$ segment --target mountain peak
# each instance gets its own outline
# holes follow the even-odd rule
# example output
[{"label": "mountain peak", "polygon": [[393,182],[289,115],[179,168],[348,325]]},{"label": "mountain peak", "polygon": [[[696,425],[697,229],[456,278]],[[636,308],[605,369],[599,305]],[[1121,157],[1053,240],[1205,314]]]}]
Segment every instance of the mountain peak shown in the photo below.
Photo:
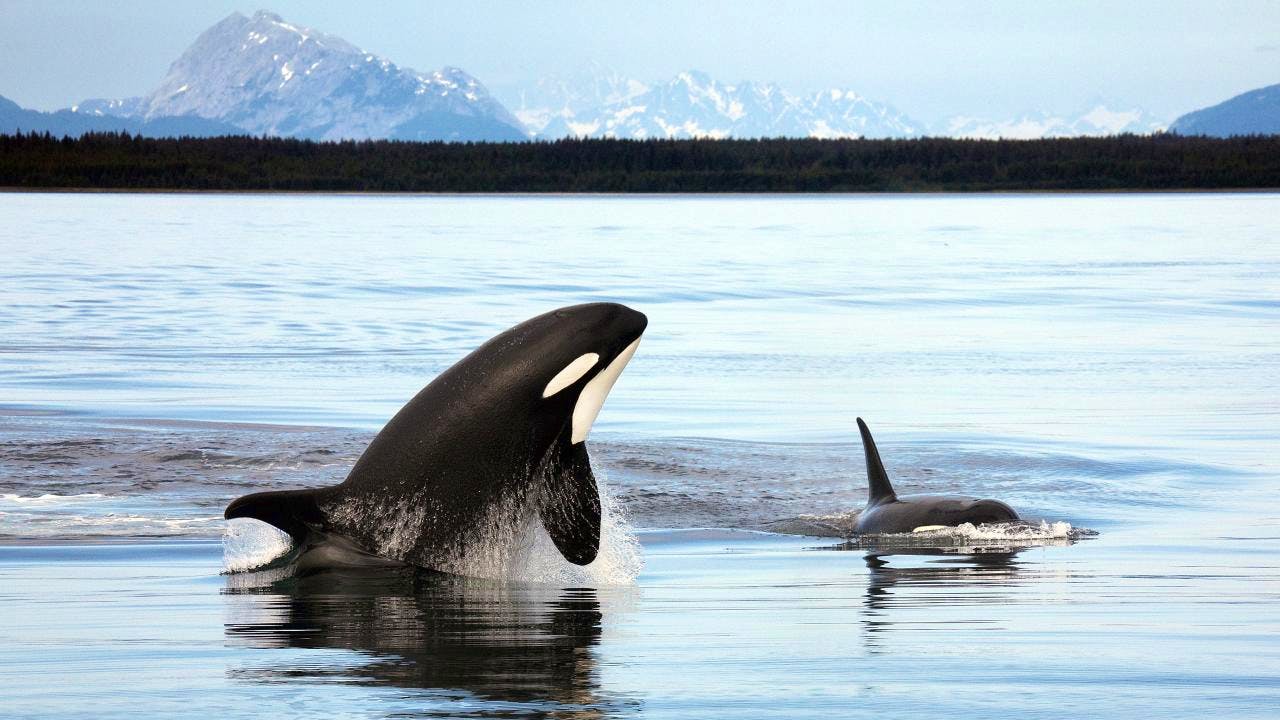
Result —
[{"label": "mountain peak", "polygon": [[204,32],[173,64],[160,86],[143,100],[137,113],[146,118],[190,115],[231,123],[251,133],[324,139],[356,139],[379,138],[467,140],[521,140],[527,137],[520,122],[492,97],[479,81],[459,68],[449,67],[423,74],[353,46],[341,38],[288,22],[278,15],[262,9],[250,19],[236,12]]},{"label": "mountain peak", "polygon": [[672,83],[682,83],[686,85],[709,85],[716,84],[716,81],[710,77],[707,73],[697,70],[687,70],[680,73],[673,79]]}]

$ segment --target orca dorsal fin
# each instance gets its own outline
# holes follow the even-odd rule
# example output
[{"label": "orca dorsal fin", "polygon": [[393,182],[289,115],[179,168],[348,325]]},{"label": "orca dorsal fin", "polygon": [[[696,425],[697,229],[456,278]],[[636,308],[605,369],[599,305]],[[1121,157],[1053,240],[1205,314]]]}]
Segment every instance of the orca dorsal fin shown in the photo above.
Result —
[{"label": "orca dorsal fin", "polygon": [[599,549],[601,529],[601,503],[597,486],[584,442],[558,446],[545,470],[548,474],[538,506],[543,525],[559,551],[569,562],[579,565],[586,565],[594,561]]},{"label": "orca dorsal fin", "polygon": [[859,417],[857,421],[861,435],[864,448],[868,478],[868,506],[897,501],[896,494],[890,482],[873,438],[865,422]]}]

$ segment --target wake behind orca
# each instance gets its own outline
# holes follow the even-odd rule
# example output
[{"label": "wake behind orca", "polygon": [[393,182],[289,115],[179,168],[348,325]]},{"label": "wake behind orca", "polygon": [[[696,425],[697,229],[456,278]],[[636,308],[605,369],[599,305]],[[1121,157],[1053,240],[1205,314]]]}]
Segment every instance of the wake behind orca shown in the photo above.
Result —
[{"label": "wake behind orca", "polygon": [[535,511],[558,550],[569,561],[582,566],[594,561],[600,545],[601,503],[584,441],[612,386],[635,351],[648,322],[645,315],[619,304],[593,303],[562,308],[528,320],[494,337],[438,376],[393,417],[365,450],[343,483],[327,488],[264,492],[241,497],[226,507],[225,518],[255,518],[287,532],[302,553],[315,548],[321,564],[336,558],[393,561],[441,571],[457,571],[493,537],[517,532]]},{"label": "wake behind orca", "polygon": [[863,443],[868,477],[868,502],[853,525],[853,532],[860,535],[871,534],[909,533],[920,530],[930,530],[958,526],[965,523],[976,525],[1018,521],[1019,517],[1011,507],[1001,501],[954,496],[917,495],[899,497],[893,489],[869,429],[862,419],[857,420]]}]

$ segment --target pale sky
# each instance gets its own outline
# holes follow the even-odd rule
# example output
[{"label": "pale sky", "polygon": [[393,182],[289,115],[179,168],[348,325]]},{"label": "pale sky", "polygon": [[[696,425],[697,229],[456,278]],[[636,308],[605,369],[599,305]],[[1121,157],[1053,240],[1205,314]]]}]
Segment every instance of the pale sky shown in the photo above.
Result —
[{"label": "pale sky", "polygon": [[776,2],[679,2],[622,0],[513,2],[386,0],[358,2],[275,0],[254,6],[227,0],[179,3],[172,0],[0,0],[0,94],[26,106],[49,111],[87,98],[144,95],[156,86],[173,60],[205,29],[231,13],[270,9],[292,22],[336,35],[402,65],[425,71],[453,64],[480,78],[501,100],[511,102],[516,88],[549,74],[568,74],[594,60],[643,81],[663,80],[685,69],[699,69],[725,82],[774,81],[798,92],[840,86],[889,104],[925,123],[960,114],[1000,118],[1038,110],[1075,114],[1101,101],[1118,110],[1140,107],[1165,120],[1250,89],[1280,82],[1280,2],[1269,0],[1218,2],[1184,0],[1080,2]]}]

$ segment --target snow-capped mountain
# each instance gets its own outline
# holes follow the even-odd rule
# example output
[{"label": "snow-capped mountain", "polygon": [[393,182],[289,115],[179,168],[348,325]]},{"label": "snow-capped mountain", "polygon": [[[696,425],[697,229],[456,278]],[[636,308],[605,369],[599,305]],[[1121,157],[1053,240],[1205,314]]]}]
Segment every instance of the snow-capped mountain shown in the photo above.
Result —
[{"label": "snow-capped mountain", "polygon": [[1065,117],[1049,113],[1028,114],[1015,119],[996,120],[966,116],[954,116],[930,133],[936,136],[981,139],[1035,139],[1042,138],[1115,135],[1127,133],[1138,134],[1150,134],[1164,130],[1167,124],[1152,117],[1140,109],[1114,111],[1103,105],[1098,105],[1077,117]]},{"label": "snow-capped mountain", "polygon": [[378,138],[425,140],[527,140],[523,125],[475,79],[460,69],[448,67],[429,73],[420,73],[364,51],[335,36],[285,22],[280,16],[262,10],[250,18],[236,12],[203,33],[172,66],[158,88],[148,96],[120,101],[86,101],[76,107],[77,112],[149,119],[173,116],[196,116],[234,125],[250,133],[331,140]]},{"label": "snow-capped mountain", "polygon": [[[619,73],[595,61],[572,75],[554,75],[541,78],[530,87],[517,88],[514,93],[517,109],[514,114],[532,131],[546,136],[544,130],[557,121],[568,122],[580,115],[590,116],[605,107],[622,104],[649,91],[649,86]],[[571,134],[567,131],[557,136]]]},{"label": "snow-capped mountain", "polygon": [[874,102],[842,88],[805,95],[793,94],[775,84],[750,82],[728,85],[699,72],[683,72],[665,83],[649,85],[610,73],[596,73],[587,82],[553,78],[542,81],[530,92],[522,94],[518,115],[538,137],[553,138],[575,136],[643,139],[647,138],[862,137],[912,137],[920,134],[920,125],[886,104]]},{"label": "snow-capped mountain", "polygon": [[[801,94],[772,83],[749,82],[728,85],[701,72],[684,72],[662,83],[643,83],[594,63],[573,76],[550,77],[506,95],[518,108],[513,115],[475,78],[455,67],[422,74],[360,49],[338,37],[288,23],[275,14],[261,10],[251,18],[235,12],[203,33],[172,66],[157,90],[145,96],[119,100],[93,99],[46,117],[23,115],[21,123],[71,129],[117,127],[151,133],[170,132],[210,133],[219,130],[328,140],[365,138],[518,141],[532,137],[703,138],[805,137],[822,138],[906,138],[923,136],[1021,139],[1151,133],[1165,130],[1166,123],[1138,109],[1116,112],[1102,103],[1078,115],[1031,113],[1012,119],[960,115],[927,127],[888,105],[841,88]],[[132,123],[111,123],[110,118],[126,118]]]}]

